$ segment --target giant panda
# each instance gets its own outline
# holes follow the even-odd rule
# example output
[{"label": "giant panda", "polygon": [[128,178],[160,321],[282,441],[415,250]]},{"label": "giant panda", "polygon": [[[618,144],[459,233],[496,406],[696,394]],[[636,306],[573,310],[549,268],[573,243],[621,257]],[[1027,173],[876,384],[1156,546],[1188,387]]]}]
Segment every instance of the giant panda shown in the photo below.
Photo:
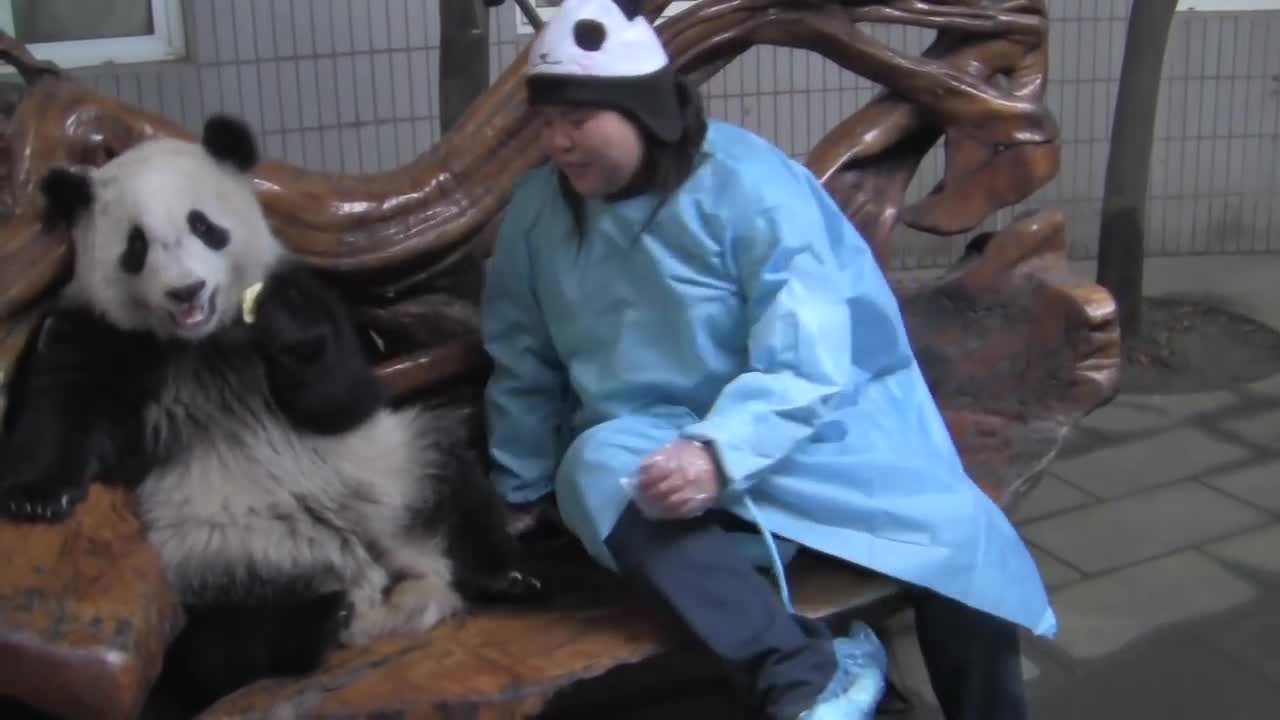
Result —
[{"label": "giant panda", "polygon": [[[187,623],[170,650],[165,672],[187,684],[186,691],[203,704],[260,677],[308,672],[335,646],[363,644],[392,633],[424,631],[479,598],[527,600],[540,594],[539,580],[517,569],[515,538],[507,531],[501,500],[465,443],[464,421],[437,407],[391,407],[365,356],[359,336],[339,296],[272,234],[249,175],[259,160],[255,137],[239,118],[218,114],[207,119],[200,142],[167,137],[146,139],[95,169],[54,168],[40,182],[48,228],[70,231],[74,267],[53,308],[21,354],[11,376],[0,444],[0,515],[14,520],[59,522],[75,509],[94,479],[119,481],[134,489],[140,518],[186,610]],[[248,289],[257,289],[256,318],[241,307]]]}]

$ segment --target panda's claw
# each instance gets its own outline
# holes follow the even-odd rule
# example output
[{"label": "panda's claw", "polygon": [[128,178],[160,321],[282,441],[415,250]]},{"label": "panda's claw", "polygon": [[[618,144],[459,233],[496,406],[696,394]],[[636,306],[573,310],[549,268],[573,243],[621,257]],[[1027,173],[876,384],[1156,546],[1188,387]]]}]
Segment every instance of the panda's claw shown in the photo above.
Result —
[{"label": "panda's claw", "polygon": [[77,504],[83,493],[74,491],[64,491],[59,493],[36,497],[18,497],[5,500],[0,505],[3,510],[3,515],[12,520],[25,521],[39,521],[52,522],[59,521],[68,515]]},{"label": "panda's claw", "polygon": [[512,580],[521,586],[536,590],[540,590],[542,585],[539,579],[531,575],[527,575],[519,571],[512,571]]},{"label": "panda's claw", "polygon": [[538,578],[515,569],[509,571],[500,589],[505,594],[513,596],[523,596],[539,593],[542,589],[542,583]]}]

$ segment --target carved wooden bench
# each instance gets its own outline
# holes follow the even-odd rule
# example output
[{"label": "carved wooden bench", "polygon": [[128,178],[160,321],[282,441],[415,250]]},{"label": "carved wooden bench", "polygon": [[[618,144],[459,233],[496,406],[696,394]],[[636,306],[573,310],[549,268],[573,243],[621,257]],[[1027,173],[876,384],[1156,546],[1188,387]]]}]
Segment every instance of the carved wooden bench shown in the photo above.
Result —
[{"label": "carved wooden bench", "polygon": [[[898,224],[940,235],[968,233],[998,209],[1022,201],[1055,177],[1058,161],[1057,128],[1043,101],[1047,62],[1047,21],[1043,2],[831,2],[823,6],[800,0],[707,0],[659,26],[675,60],[700,83],[756,43],[806,48],[884,85],[887,91],[840,123],[815,146],[807,162],[886,262]],[[380,375],[401,400],[429,394],[451,398],[477,410],[487,366],[475,332],[475,304],[485,257],[514,178],[541,160],[520,88],[521,55],[440,143],[403,167],[374,175],[334,176],[267,160],[257,171],[261,198],[278,233],[343,288],[379,348]],[[219,702],[202,717],[288,716],[446,718],[619,717],[710,676],[674,629],[631,599],[566,537],[552,535],[531,546],[555,581],[585,591],[552,610],[482,610],[421,636],[387,639],[369,648],[342,652],[313,676],[260,682]],[[1034,486],[1072,424],[1114,395],[1121,356],[1114,306],[1104,289],[1069,274],[1062,213],[1050,210],[1023,215],[973,246],[960,261],[931,278],[910,282],[894,278],[914,347],[972,477],[1001,507],[1010,508]],[[0,525],[0,693],[0,710],[34,709],[63,718],[132,718],[149,702],[158,717],[164,700],[152,692],[164,649],[184,620],[125,493],[95,485],[86,503],[61,526]],[[96,164],[149,135],[191,136],[173,122],[99,95],[0,34],[0,57],[19,69],[28,88],[0,132],[10,163],[0,163],[4,217],[0,232],[0,372],[12,362],[66,267],[66,239],[41,234],[33,185],[50,165],[67,162]],[[802,554],[788,570],[797,609],[815,617],[871,616],[901,606],[899,587],[886,579]],[[857,24],[890,22],[934,28],[939,36],[920,57],[907,57],[874,41]],[[925,198],[908,206],[903,199],[922,158],[941,139],[945,141],[946,176]],[[589,600],[584,592],[598,583],[605,595]],[[668,3],[648,2],[650,18]]]}]

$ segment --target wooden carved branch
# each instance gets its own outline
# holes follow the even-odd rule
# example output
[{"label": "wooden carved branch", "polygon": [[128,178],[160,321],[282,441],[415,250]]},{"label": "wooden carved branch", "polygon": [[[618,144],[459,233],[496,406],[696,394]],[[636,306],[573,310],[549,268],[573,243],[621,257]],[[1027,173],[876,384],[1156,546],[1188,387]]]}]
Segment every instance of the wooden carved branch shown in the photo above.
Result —
[{"label": "wooden carved branch", "polygon": [[[884,84],[885,93],[836,127],[814,147],[809,164],[886,260],[897,223],[943,235],[970,230],[995,210],[1029,196],[1055,174],[1058,160],[1057,129],[1043,102],[1047,32],[1043,0],[927,2],[916,1],[706,0],[658,26],[680,68],[701,82],[754,44],[771,44],[812,49],[845,68]],[[274,226],[286,242],[313,263],[352,280],[351,287],[367,304],[379,304],[442,285],[483,252],[515,177],[542,160],[526,112],[521,76],[526,58],[522,53],[440,142],[409,163],[382,173],[350,175],[310,171],[270,158],[255,172],[258,187]],[[0,36],[0,56],[17,67],[32,87],[10,123],[12,216],[0,230],[0,323],[12,323],[18,311],[44,295],[68,264],[64,238],[43,236],[37,229],[34,185],[47,169],[61,163],[98,164],[141,139],[155,135],[192,136],[173,122],[106,97],[32,58],[12,37]],[[937,29],[937,38],[923,55],[912,58],[883,45],[859,28],[864,22],[890,22]],[[922,203],[903,208],[903,195],[925,153],[945,136],[946,177]],[[669,2],[651,0],[645,12],[655,18]]]}]

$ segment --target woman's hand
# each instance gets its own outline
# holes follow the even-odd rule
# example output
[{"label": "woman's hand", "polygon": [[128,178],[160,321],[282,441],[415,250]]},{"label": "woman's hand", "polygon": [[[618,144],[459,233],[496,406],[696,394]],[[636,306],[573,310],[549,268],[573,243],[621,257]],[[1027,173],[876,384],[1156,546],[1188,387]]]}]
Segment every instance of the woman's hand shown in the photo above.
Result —
[{"label": "woman's hand", "polygon": [[650,513],[664,518],[679,519],[695,517],[703,512],[717,500],[723,487],[720,470],[712,452],[703,443],[687,440],[677,440],[650,453],[641,463],[635,475],[635,491],[642,506]]}]

